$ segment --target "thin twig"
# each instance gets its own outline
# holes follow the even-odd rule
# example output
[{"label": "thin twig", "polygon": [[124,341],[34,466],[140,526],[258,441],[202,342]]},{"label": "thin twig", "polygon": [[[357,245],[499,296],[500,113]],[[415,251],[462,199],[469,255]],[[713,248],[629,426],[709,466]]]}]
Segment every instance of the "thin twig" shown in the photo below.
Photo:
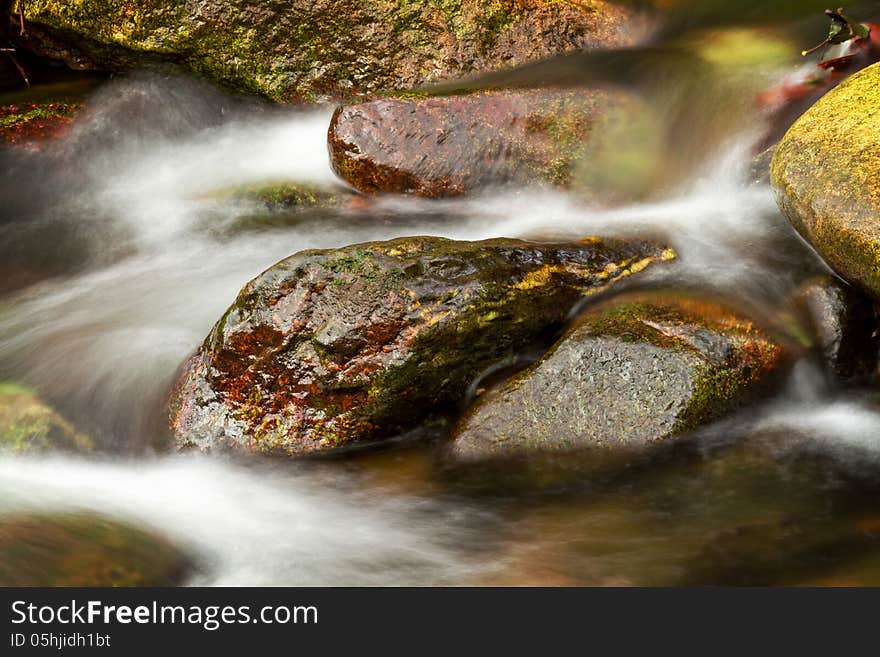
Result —
[{"label": "thin twig", "polygon": [[19,72],[23,80],[27,87],[32,86],[28,78],[25,70],[19,63],[15,58],[12,53],[7,51],[6,51],[7,55]]},{"label": "thin twig", "polygon": [[20,26],[20,36],[25,36],[26,34],[25,24],[24,7],[24,0],[18,0],[18,10]]}]

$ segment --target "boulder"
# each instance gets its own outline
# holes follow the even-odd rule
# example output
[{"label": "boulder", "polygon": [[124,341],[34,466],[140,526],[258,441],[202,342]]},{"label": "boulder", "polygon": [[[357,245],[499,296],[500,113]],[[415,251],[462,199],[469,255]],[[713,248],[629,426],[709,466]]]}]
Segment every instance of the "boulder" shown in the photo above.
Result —
[{"label": "boulder", "polygon": [[714,301],[674,293],[648,292],[633,296],[626,295],[589,311],[536,363],[478,400],[458,426],[448,452],[459,463],[598,449],[613,454],[647,446],[676,437],[722,415],[767,384],[784,363],[785,349],[750,319]]},{"label": "boulder", "polygon": [[180,585],[191,568],[190,559],[164,538],[122,522],[90,513],[31,513],[0,516],[0,587],[115,587]]},{"label": "boulder", "polygon": [[303,455],[390,436],[405,431],[463,401],[471,382],[487,368],[519,352],[546,333],[560,328],[575,305],[584,297],[609,288],[648,266],[675,257],[671,251],[651,242],[590,239],[559,245],[503,239],[470,242],[428,237],[413,237],[350,246],[339,249],[301,252],[283,260],[247,284],[182,371],[170,396],[170,425],[178,447],[206,449],[226,446],[256,452]]},{"label": "boulder", "polygon": [[74,427],[45,403],[31,389],[12,383],[0,383],[0,449],[14,452],[63,451],[83,453],[93,451],[94,445],[90,438],[76,431]]},{"label": "boulder", "polygon": [[828,368],[837,378],[845,381],[866,380],[876,375],[880,350],[876,333],[878,325],[873,302],[865,294],[831,275],[820,275],[804,282],[796,292],[795,303],[804,313],[812,326],[815,344]]},{"label": "boulder", "polygon": [[863,288],[875,297],[880,296],[880,152],[880,64],[874,64],[851,77],[821,99],[794,124],[780,143],[773,158],[771,176],[780,208],[798,231],[842,278]]},{"label": "boulder", "polygon": [[489,185],[542,182],[564,186],[569,185],[575,164],[586,149],[589,136],[600,124],[619,95],[605,90],[495,91],[448,97],[382,99],[340,107],[333,116],[328,135],[332,166],[339,176],[362,192],[410,193],[428,197],[454,196]]},{"label": "boulder", "polygon": [[244,92],[258,93],[276,100],[333,96],[418,85],[434,80],[514,65],[568,51],[631,44],[643,33],[631,10],[603,0],[568,2],[553,0],[470,0],[455,2],[419,0],[391,3],[380,0],[269,0],[260,2],[205,0],[184,3],[174,0],[147,0],[136,3],[107,0],[29,0],[23,4],[27,28],[25,36],[16,38],[19,44],[41,55],[60,58],[76,69],[120,70],[147,65],[182,68]]}]

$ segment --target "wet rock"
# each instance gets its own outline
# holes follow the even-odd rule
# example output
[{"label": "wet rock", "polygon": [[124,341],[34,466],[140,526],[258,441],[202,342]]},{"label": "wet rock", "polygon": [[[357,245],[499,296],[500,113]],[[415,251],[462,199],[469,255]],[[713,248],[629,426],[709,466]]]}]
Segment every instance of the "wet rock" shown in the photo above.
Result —
[{"label": "wet rock", "polygon": [[347,195],[341,190],[330,189],[316,185],[283,181],[269,183],[243,186],[222,194],[227,198],[234,201],[259,204],[269,211],[289,209],[295,207],[302,207],[331,206],[340,204]]},{"label": "wet rock", "polygon": [[468,0],[448,3],[424,0],[390,3],[377,0],[266,0],[262,2],[203,0],[183,4],[172,0],[151,0],[134,4],[100,0],[72,3],[67,0],[33,0],[23,4],[28,31],[16,41],[36,53],[65,60],[74,69],[119,70],[153,65],[183,68],[242,91],[259,93],[277,100],[319,96],[347,96],[357,92],[413,86],[433,80],[515,65],[570,50],[632,44],[644,31],[633,19],[633,11],[601,0],[572,3],[549,0]]},{"label": "wet rock", "polygon": [[89,452],[94,448],[90,438],[76,431],[72,425],[37,397],[35,393],[29,389],[12,383],[0,383],[0,449],[17,452],[56,451]]},{"label": "wet rock", "polygon": [[610,453],[648,446],[684,433],[723,414],[768,383],[784,361],[785,349],[754,322],[731,309],[709,300],[677,294],[657,292],[621,298],[590,311],[539,361],[497,389],[480,398],[461,423],[449,448],[451,458],[463,463],[493,458],[512,458],[537,453],[565,453],[596,448]]},{"label": "wet rock", "polygon": [[567,91],[513,91],[485,92],[459,96],[412,99],[381,99],[359,104],[340,107],[333,117],[328,136],[332,166],[341,177],[357,189],[370,193],[380,192],[409,193],[430,197],[453,196],[485,186],[505,183],[542,181],[564,186],[570,182],[574,165],[585,150],[587,140],[613,105],[614,95],[610,92],[585,90]]},{"label": "wet rock", "polygon": [[[500,532],[501,552],[495,560],[500,569],[481,584],[506,585],[527,579],[531,585],[630,586],[717,585],[724,583],[792,583],[804,575],[824,572],[822,558],[816,559],[827,536],[847,527],[840,516],[858,514],[832,474],[813,462],[776,457],[748,440],[714,450],[692,444],[638,468],[623,470],[601,482],[589,476],[589,486],[568,486],[552,495],[519,492],[514,521],[505,523],[506,532]],[[801,537],[801,544],[789,543],[787,552],[769,553],[768,546],[785,547],[778,539],[787,532]],[[859,506],[868,508],[874,503],[862,497]],[[765,568],[768,562],[776,562],[776,570]],[[745,534],[751,539],[748,543],[737,538]]]},{"label": "wet rock", "polygon": [[773,157],[775,153],[775,146],[771,146],[754,157],[751,162],[748,173],[748,180],[750,184],[757,185],[763,185],[770,184],[770,170]]},{"label": "wet rock", "polygon": [[485,368],[517,353],[547,331],[558,329],[577,302],[655,263],[675,257],[671,251],[652,243],[589,239],[574,243],[550,244],[503,239],[467,243],[423,236],[355,245],[335,250],[301,252],[283,260],[246,285],[195,355],[186,363],[171,395],[170,422],[178,447],[206,449],[227,446],[258,452],[307,454],[391,435],[420,424],[427,417],[462,401],[470,384]]},{"label": "wet rock", "polygon": [[89,587],[170,586],[181,584],[191,568],[190,560],[177,548],[163,538],[125,523],[98,515],[83,513],[41,513],[0,516],[0,587]]},{"label": "wet rock", "polygon": [[880,296],[880,211],[880,64],[875,64],[852,76],[820,100],[795,123],[780,143],[773,159],[771,176],[780,208],[798,231],[842,278],[867,290],[875,297]]},{"label": "wet rock", "polygon": [[[200,224],[200,228],[225,236],[246,232],[269,230],[299,225],[306,221],[320,221],[328,225],[335,220],[342,221],[347,209],[355,205],[359,197],[341,186],[332,187],[296,182],[281,181],[262,184],[247,185],[216,191],[199,200],[217,201],[217,208],[211,207]],[[238,211],[231,218],[228,212],[230,205]]]},{"label": "wet rock", "polygon": [[64,134],[72,123],[80,107],[79,103],[64,101],[57,102],[28,102],[0,105],[0,145],[38,147],[41,143]]},{"label": "wet rock", "polygon": [[823,356],[825,363],[837,378],[847,381],[868,379],[876,374],[878,362],[878,325],[873,302],[860,291],[832,276],[828,275],[807,280],[797,291],[795,301],[810,320],[815,337],[816,345]]}]

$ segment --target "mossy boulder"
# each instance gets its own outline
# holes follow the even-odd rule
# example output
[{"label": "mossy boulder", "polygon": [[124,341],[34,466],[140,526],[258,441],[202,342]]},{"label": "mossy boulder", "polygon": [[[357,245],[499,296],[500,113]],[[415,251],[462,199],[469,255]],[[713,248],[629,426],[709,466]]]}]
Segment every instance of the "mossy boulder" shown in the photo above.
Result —
[{"label": "mossy boulder", "polygon": [[362,192],[410,193],[429,197],[452,196],[490,185],[541,182],[564,186],[570,183],[575,165],[584,154],[591,134],[598,128],[620,94],[606,91],[581,89],[565,91],[495,91],[448,97],[384,99],[340,107],[333,116],[328,135],[332,167],[343,179]]},{"label": "mossy boulder", "polygon": [[724,414],[768,382],[784,363],[785,348],[753,321],[726,306],[695,296],[661,292],[645,293],[635,296],[626,295],[587,312],[542,359],[496,389],[481,396],[461,422],[448,449],[452,459],[463,463],[495,458],[513,458],[540,453],[571,453],[586,449],[625,450],[640,448],[678,436]]},{"label": "mossy boulder", "polygon": [[38,146],[45,141],[61,135],[67,130],[81,107],[79,103],[64,101],[52,102],[28,102],[0,105],[0,146]]},{"label": "mossy boulder", "polygon": [[320,96],[349,96],[354,93],[413,86],[439,79],[514,65],[577,49],[631,44],[643,31],[629,9],[601,0],[455,0],[264,0],[260,2],[205,0],[184,3],[174,0],[29,0],[22,4],[28,30],[17,42],[37,53],[63,59],[77,69],[119,70],[147,65],[183,68],[235,89],[281,100]]},{"label": "mossy boulder", "polygon": [[12,383],[0,383],[0,450],[19,452],[50,451],[68,451],[82,453],[92,451],[94,446],[90,438],[80,433],[66,420],[44,402],[31,389]]},{"label": "mossy boulder", "polygon": [[126,523],[91,513],[31,513],[0,516],[0,587],[102,587],[169,586],[181,584],[191,568],[191,561],[186,555],[164,538]]},{"label": "mossy boulder", "polygon": [[846,381],[868,381],[877,375],[880,351],[880,343],[877,336],[878,321],[874,303],[866,294],[831,275],[819,275],[804,282],[796,291],[794,299],[795,305],[808,318],[815,345],[829,371],[838,379]]},{"label": "mossy boulder", "polygon": [[821,99],[794,124],[779,144],[773,159],[771,176],[780,208],[798,231],[840,276],[870,292],[875,297],[880,296],[880,64],[875,64],[854,75]]},{"label": "mossy boulder", "polygon": [[354,245],[335,250],[305,251],[283,260],[246,285],[195,355],[186,363],[171,395],[170,424],[178,447],[207,449],[225,446],[257,452],[301,455],[379,439],[416,427],[427,418],[460,403],[472,381],[488,367],[521,350],[548,331],[560,328],[575,304],[586,296],[605,290],[652,264],[675,257],[671,251],[651,242],[590,239],[575,243],[554,244],[505,239],[469,242],[429,237],[414,237]]}]

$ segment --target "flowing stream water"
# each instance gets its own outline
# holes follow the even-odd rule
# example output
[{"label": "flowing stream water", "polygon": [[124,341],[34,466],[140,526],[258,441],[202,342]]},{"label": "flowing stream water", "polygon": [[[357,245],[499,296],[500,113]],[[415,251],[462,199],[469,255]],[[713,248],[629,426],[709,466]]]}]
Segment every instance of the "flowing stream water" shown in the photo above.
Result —
[{"label": "flowing stream water", "polygon": [[[0,296],[0,378],[28,383],[101,443],[103,457],[0,457],[0,514],[27,509],[88,509],[108,513],[163,532],[196,555],[200,565],[190,584],[276,585],[297,584],[671,584],[754,576],[771,583],[880,583],[880,552],[865,547],[857,527],[880,527],[875,486],[880,459],[880,415],[869,391],[838,389],[809,354],[794,368],[784,392],[702,431],[687,453],[614,480],[563,494],[477,494],[433,475],[429,448],[410,444],[329,461],[269,463],[193,455],[165,455],[155,447],[163,432],[163,403],[176,371],[249,279],[292,252],[421,233],[461,238],[658,234],[669,240],[680,256],[677,265],[646,277],[645,284],[700,287],[733,297],[777,320],[787,294],[800,280],[826,269],[779,215],[770,186],[749,176],[752,147],[762,131],[758,120],[735,123],[683,181],[648,200],[609,207],[592,205],[576,194],[544,189],[497,190],[459,200],[380,199],[369,205],[297,211],[284,223],[257,230],[235,228],[255,208],[221,193],[237,185],[288,179],[341,188],[328,164],[326,133],[332,107],[295,112],[234,99],[190,79],[138,75],[105,83],[89,95],[87,110],[65,138],[40,151],[9,151],[0,156],[2,254],[12,268],[48,273]],[[739,441],[769,443],[774,458],[764,461],[717,448]],[[784,562],[767,561],[775,550],[795,555]],[[808,537],[792,549],[790,535]]]}]

